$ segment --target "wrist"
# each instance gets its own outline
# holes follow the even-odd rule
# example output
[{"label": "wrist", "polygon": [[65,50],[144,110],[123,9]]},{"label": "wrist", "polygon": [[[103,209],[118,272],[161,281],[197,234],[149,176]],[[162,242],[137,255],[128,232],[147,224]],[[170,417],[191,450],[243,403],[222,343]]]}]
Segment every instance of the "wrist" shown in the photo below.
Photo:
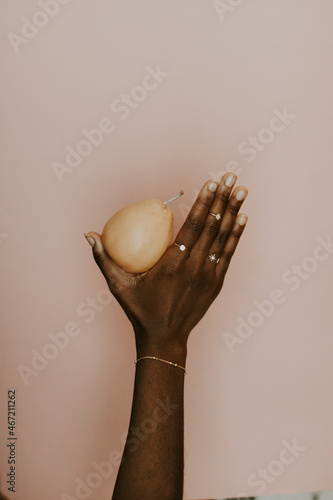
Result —
[{"label": "wrist", "polygon": [[187,356],[187,348],[186,343],[182,343],[174,341],[167,341],[163,342],[154,340],[138,340],[136,337],[136,347],[137,359],[144,356],[153,356],[175,363],[179,364],[185,367],[186,360]]}]

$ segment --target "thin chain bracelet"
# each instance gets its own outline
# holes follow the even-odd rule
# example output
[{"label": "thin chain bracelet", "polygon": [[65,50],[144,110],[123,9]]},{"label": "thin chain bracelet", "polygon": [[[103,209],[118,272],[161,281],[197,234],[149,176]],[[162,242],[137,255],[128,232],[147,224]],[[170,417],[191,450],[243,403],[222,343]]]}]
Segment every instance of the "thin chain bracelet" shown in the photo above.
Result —
[{"label": "thin chain bracelet", "polygon": [[139,361],[143,359],[149,359],[158,360],[165,363],[169,364],[182,369],[186,375],[186,369],[183,367],[175,363],[152,356],[144,356],[134,361],[135,364]]}]

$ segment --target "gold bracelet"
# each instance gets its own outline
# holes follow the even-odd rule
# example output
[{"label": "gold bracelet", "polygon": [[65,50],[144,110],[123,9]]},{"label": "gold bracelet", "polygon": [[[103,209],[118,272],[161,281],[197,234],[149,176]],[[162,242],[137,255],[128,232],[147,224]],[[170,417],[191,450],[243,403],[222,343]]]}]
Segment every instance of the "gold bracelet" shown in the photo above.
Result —
[{"label": "gold bracelet", "polygon": [[158,360],[165,363],[169,364],[182,369],[185,373],[186,375],[186,369],[183,367],[175,363],[152,356],[145,356],[140,358],[133,362],[136,364],[139,361],[143,359],[149,359]]}]

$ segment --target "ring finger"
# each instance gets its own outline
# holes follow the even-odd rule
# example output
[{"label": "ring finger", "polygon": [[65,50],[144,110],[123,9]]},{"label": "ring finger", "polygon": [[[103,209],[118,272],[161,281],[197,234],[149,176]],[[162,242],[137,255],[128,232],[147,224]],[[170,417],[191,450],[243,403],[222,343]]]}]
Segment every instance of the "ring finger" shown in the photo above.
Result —
[{"label": "ring finger", "polygon": [[243,233],[248,220],[248,217],[244,214],[239,214],[236,220],[235,224],[221,255],[219,258],[215,267],[215,274],[219,280],[223,281],[225,275],[227,271],[232,258],[234,254],[241,237]]},{"label": "ring finger", "polygon": [[[215,239],[210,247],[209,254],[206,259],[206,262],[210,264],[212,261],[216,263],[216,259],[220,258],[231,234],[235,225],[238,213],[248,193],[247,187],[239,186],[234,191],[230,199],[219,229]],[[215,256],[216,257],[212,259],[211,256]]]}]

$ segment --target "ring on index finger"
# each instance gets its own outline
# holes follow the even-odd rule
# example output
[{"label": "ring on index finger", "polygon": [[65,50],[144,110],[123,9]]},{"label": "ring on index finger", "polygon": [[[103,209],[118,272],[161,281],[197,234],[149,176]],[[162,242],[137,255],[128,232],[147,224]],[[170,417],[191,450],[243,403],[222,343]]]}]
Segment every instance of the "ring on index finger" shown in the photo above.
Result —
[{"label": "ring on index finger", "polygon": [[186,250],[189,251],[191,250],[188,248],[183,244],[177,244],[176,242],[172,243],[177,246],[177,248],[178,246],[181,252],[182,250],[182,252]]}]

